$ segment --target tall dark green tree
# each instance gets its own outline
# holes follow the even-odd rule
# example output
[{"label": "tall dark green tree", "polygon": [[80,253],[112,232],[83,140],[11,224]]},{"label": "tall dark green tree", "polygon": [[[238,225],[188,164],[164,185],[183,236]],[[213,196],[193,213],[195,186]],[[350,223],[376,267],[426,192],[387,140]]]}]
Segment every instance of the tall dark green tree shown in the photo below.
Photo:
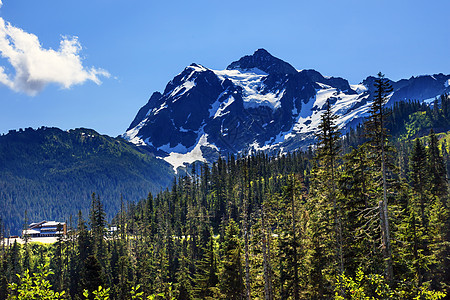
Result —
[{"label": "tall dark green tree", "polygon": [[92,300],[94,299],[94,295],[91,293],[94,291],[100,286],[105,286],[105,280],[101,265],[95,255],[89,255],[86,259],[84,263],[84,267],[80,275],[81,279],[79,285],[81,292],[85,289],[89,291],[89,299]]},{"label": "tall dark green tree", "polygon": [[355,274],[359,268],[369,273],[378,273],[383,271],[383,261],[379,251],[380,229],[379,231],[378,203],[376,199],[377,192],[373,166],[374,163],[368,150],[368,145],[364,144],[353,150],[344,156],[342,167],[339,180],[339,188],[343,213],[343,234],[344,256],[346,273],[351,274]]},{"label": "tall dark green tree", "polygon": [[92,253],[92,240],[87,227],[86,223],[84,219],[81,211],[79,211],[78,216],[76,250],[75,250],[77,255],[73,258],[70,277],[70,293],[72,297],[81,297],[83,292],[83,287],[85,287],[88,280],[86,277],[87,275],[87,268],[86,264],[88,260],[87,259]]},{"label": "tall dark green tree", "polygon": [[183,240],[181,243],[180,259],[180,263],[176,275],[177,286],[176,287],[178,294],[177,299],[184,300],[188,300],[193,299],[192,294],[192,279],[190,275],[189,266],[189,260],[187,256],[187,241]]},{"label": "tall dark green tree", "polygon": [[425,208],[427,200],[427,190],[429,190],[429,170],[427,162],[427,155],[425,147],[421,142],[420,139],[416,139],[411,153],[410,160],[410,178],[413,190],[418,196],[420,200],[420,204],[421,218],[423,225],[426,226],[427,224],[425,213]]},{"label": "tall dark green tree", "polygon": [[8,295],[8,283],[7,279],[5,275],[0,275],[0,300],[6,300]]},{"label": "tall dark green tree", "polygon": [[16,240],[14,240],[14,242],[11,248],[7,250],[6,257],[6,271],[7,279],[9,283],[18,283],[18,278],[16,274],[21,274],[22,268],[22,262],[21,264],[22,257],[20,249],[21,248],[19,244],[18,244]]},{"label": "tall dark green tree", "polygon": [[[65,260],[66,252],[66,245],[63,240],[63,236],[59,236],[56,242],[53,246],[52,258],[50,262],[50,267],[54,273],[50,277],[54,283],[53,285],[55,289],[59,292],[63,291],[64,289],[67,266],[67,261]],[[62,231],[59,227],[57,231]]]},{"label": "tall dark green tree", "polygon": [[194,278],[194,291],[196,296],[200,299],[212,299],[215,294],[217,294],[217,286],[219,282],[218,269],[217,254],[215,250],[215,244],[213,235],[211,229],[206,231],[208,236],[207,243],[202,252],[203,253],[202,258],[198,261],[197,266],[197,271]]},{"label": "tall dark green tree", "polygon": [[331,104],[329,99],[327,99],[324,112],[321,116],[321,121],[318,127],[319,130],[317,136],[317,153],[318,167],[320,171],[318,169],[318,175],[316,183],[323,186],[322,192],[327,194],[326,195],[333,207],[334,224],[335,232],[335,242],[336,260],[339,267],[339,273],[344,274],[344,268],[343,250],[342,239],[342,231],[341,210],[340,205],[337,201],[337,163],[340,152],[340,133],[336,123],[338,116],[332,112]]},{"label": "tall dark green tree", "polygon": [[106,215],[101,202],[99,196],[94,193],[93,192],[92,197],[91,206],[89,218],[90,222],[89,223],[91,230],[93,241],[93,249],[95,254],[101,262],[105,258],[106,252],[104,240],[105,233],[106,219]]},{"label": "tall dark green tree", "polygon": [[220,273],[220,288],[221,292],[225,297],[226,299],[235,300],[241,300],[244,296],[244,290],[243,269],[241,261],[242,251],[238,224],[232,219],[230,219],[226,227],[225,232],[224,241],[222,245],[222,269]]},{"label": "tall dark green tree", "polygon": [[427,154],[430,190],[435,198],[430,206],[430,224],[429,229],[431,254],[435,261],[434,271],[430,276],[435,288],[444,288],[450,292],[450,284],[441,284],[441,282],[449,282],[450,276],[450,222],[449,218],[450,214],[450,208],[448,202],[448,191],[447,174],[443,158],[438,147],[438,139],[433,130],[431,130],[428,140]]},{"label": "tall dark green tree", "polygon": [[303,207],[301,202],[303,201],[303,188],[301,179],[292,174],[287,177],[287,185],[284,187],[282,195],[284,211],[282,225],[282,233],[279,237],[279,252],[281,268],[284,269],[280,273],[280,283],[283,287],[283,291],[280,296],[284,298],[291,297],[294,299],[300,299],[300,290],[301,286],[300,271],[301,261],[304,256],[302,252],[300,244],[304,238],[304,230],[299,220],[304,220],[303,215]]},{"label": "tall dark green tree", "polygon": [[333,292],[332,287],[332,278],[337,275],[336,261],[336,238],[332,203],[326,193],[324,187],[324,183],[320,179],[324,170],[318,167],[315,160],[311,173],[310,198],[306,204],[309,218],[307,225],[307,230],[308,242],[307,247],[308,269],[308,278],[307,299],[322,299],[331,297]]},{"label": "tall dark green tree", "polygon": [[428,157],[428,165],[430,185],[430,189],[433,195],[438,196],[443,196],[448,194],[447,187],[446,169],[443,158],[439,150],[437,137],[432,129],[431,129],[428,142],[428,149],[427,153]]},{"label": "tall dark green tree", "polygon": [[25,212],[24,217],[23,232],[22,237],[24,242],[23,249],[23,269],[26,270],[30,270],[32,266],[31,265],[31,255],[29,246],[30,236],[29,234],[23,233],[28,229],[29,223],[28,213],[26,209]]},{"label": "tall dark green tree", "polygon": [[[425,147],[421,142],[419,138],[415,140],[410,157],[410,177],[413,193],[409,198],[407,202],[405,221],[404,227],[406,232],[404,238],[411,246],[409,252],[412,258],[414,271],[417,279],[417,285],[421,285],[423,281],[424,271],[427,267],[425,257],[429,255],[428,246],[428,238],[427,240],[430,210],[433,200],[429,192],[430,187],[429,172],[427,161],[427,155]],[[403,250],[408,250],[408,247],[403,246]]]},{"label": "tall dark green tree", "polygon": [[389,221],[387,172],[388,174],[388,135],[385,122],[386,118],[386,110],[384,106],[388,100],[393,90],[389,80],[380,72],[375,81],[375,90],[368,120],[365,122],[366,134],[368,138],[374,154],[374,158],[378,164],[378,168],[381,179],[381,188],[382,194],[380,198],[379,205],[380,224],[382,240],[382,250],[386,266],[385,271],[385,275],[388,282],[393,283],[393,267],[391,245],[391,241]]}]

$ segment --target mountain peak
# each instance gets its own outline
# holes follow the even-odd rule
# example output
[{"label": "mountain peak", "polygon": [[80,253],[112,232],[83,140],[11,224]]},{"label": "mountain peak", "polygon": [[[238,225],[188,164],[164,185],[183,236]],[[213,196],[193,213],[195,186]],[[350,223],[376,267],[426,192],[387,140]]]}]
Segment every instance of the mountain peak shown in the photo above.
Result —
[{"label": "mountain peak", "polygon": [[297,73],[296,69],[288,63],[280,59],[273,56],[265,49],[262,48],[255,51],[253,55],[245,56],[238,60],[230,64],[227,68],[227,70],[234,70],[236,69],[245,71],[252,69],[257,68],[269,74],[293,74]]},{"label": "mountain peak", "polygon": [[255,51],[253,55],[256,56],[264,56],[273,57],[268,51],[263,48],[260,48]]}]

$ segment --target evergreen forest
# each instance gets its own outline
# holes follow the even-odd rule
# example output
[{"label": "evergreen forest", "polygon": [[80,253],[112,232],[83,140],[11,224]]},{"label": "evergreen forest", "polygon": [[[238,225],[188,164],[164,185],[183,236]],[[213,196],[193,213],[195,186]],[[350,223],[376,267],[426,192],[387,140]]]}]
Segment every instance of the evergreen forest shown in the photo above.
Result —
[{"label": "evergreen forest", "polygon": [[111,220],[120,208],[120,196],[122,195],[125,201],[136,201],[146,196],[149,192],[156,193],[170,185],[174,174],[170,165],[121,138],[114,138],[100,134],[93,130],[81,128],[66,131],[56,128],[42,127],[38,129],[26,128],[0,136],[0,208],[0,218],[4,219],[6,235],[19,235],[23,228],[25,211],[29,223],[44,220],[68,220],[70,215],[76,215],[81,207],[84,214],[88,214],[90,195],[94,192],[101,194],[104,199],[109,199],[103,204],[108,220]]},{"label": "evergreen forest", "polygon": [[[317,144],[307,150],[270,156],[262,152],[244,156],[220,158],[212,165],[194,164],[187,173],[175,179],[170,187],[159,193],[152,193],[137,203],[118,199],[120,208],[111,222],[107,222],[102,194],[90,194],[91,210],[87,213],[80,212],[69,221],[69,234],[50,245],[31,243],[0,245],[0,299],[303,299],[446,299],[450,293],[450,212],[448,181],[449,151],[450,97],[445,94],[430,107],[414,101],[397,103],[387,109],[385,105],[392,88],[380,73],[375,83],[376,91],[369,115],[362,125],[344,135],[338,130],[331,103],[327,102],[317,135]],[[105,231],[111,225],[117,230]]]}]

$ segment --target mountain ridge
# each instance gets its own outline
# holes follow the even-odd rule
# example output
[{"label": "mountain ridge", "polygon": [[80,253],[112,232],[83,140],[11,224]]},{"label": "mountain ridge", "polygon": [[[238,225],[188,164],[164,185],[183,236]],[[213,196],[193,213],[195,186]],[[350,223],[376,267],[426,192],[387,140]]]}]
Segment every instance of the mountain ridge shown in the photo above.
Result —
[{"label": "mountain ridge", "polygon": [[[367,114],[374,89],[373,84],[375,77],[369,76],[357,84],[350,84],[345,78],[324,76],[316,70],[297,70],[290,64],[273,56],[265,49],[259,49],[252,55],[247,55],[232,63],[224,70],[213,70],[198,64],[191,64],[167,84],[163,93],[155,93],[138,113],[123,137],[137,145],[148,147],[164,159],[173,165],[175,169],[197,160],[210,162],[219,155],[235,154],[262,150],[271,152],[290,151],[307,146],[314,141],[315,133],[323,106],[328,98],[333,105],[333,110],[339,115],[338,124],[342,130],[347,131],[347,125],[356,123]],[[448,83],[450,75],[436,74],[413,77],[391,82],[394,88],[389,104],[404,100],[428,100],[450,91]],[[208,148],[208,155],[201,154]]]}]

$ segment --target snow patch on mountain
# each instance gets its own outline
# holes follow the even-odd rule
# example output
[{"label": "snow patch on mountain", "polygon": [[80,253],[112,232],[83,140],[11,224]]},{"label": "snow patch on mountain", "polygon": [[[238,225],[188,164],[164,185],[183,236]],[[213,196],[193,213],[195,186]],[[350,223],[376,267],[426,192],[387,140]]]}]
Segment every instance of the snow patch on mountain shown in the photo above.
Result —
[{"label": "snow patch on mountain", "polygon": [[263,81],[268,75],[268,74],[256,68],[252,69],[243,71],[239,69],[229,70],[212,70],[223,82],[226,78],[232,81],[234,85],[241,87],[243,91],[244,108],[258,107],[262,105],[268,106],[275,110],[281,106],[280,99],[283,97],[285,90],[279,90],[272,92],[265,91],[266,86]]},{"label": "snow patch on mountain", "polygon": [[171,147],[169,143],[156,148],[159,150],[163,151],[167,153],[176,152],[184,154],[188,152],[189,150],[187,147],[180,143],[175,146]]},{"label": "snow patch on mountain", "polygon": [[172,90],[167,92],[165,96],[169,98],[171,97],[174,98],[173,102],[175,102],[185,94],[190,91],[190,90],[196,86],[195,79],[197,78],[193,76],[199,73],[207,71],[208,69],[200,65],[196,64],[191,64],[190,66],[186,67],[184,71],[178,75],[185,73],[187,73],[181,80],[183,83],[179,85]]},{"label": "snow patch on mountain", "polygon": [[195,81],[187,81],[180,85],[178,86],[171,92],[170,97],[171,97],[175,98],[173,102],[176,102],[177,100],[191,89],[196,86],[196,85]]},{"label": "snow patch on mountain", "polygon": [[260,146],[260,144],[256,141],[253,142],[253,143],[249,145],[250,150],[252,150],[256,152],[265,151],[270,149],[273,148],[273,145],[272,145],[268,142],[265,143],[264,146]]},{"label": "snow patch on mountain", "polygon": [[435,97],[431,98],[423,100],[423,102],[429,105],[433,103],[437,98],[438,97]]},{"label": "snow patch on mountain", "polygon": [[284,141],[295,136],[297,133],[306,131],[306,128],[308,128],[308,125],[312,123],[317,117],[318,113],[317,111],[313,111],[313,107],[323,101],[322,99],[317,100],[317,95],[306,102],[302,103],[302,107],[300,112],[298,115],[297,120],[292,129],[284,134],[283,138],[280,142]]},{"label": "snow patch on mountain", "polygon": [[[301,133],[309,132],[310,131],[314,132],[315,128],[320,122],[321,111],[312,111],[315,104],[319,103],[324,100],[319,98],[318,103],[316,95],[307,101],[302,103],[302,107],[299,113],[296,108],[293,115],[297,116],[297,120],[293,127],[289,130],[284,132],[280,132],[262,145],[255,141],[250,145],[250,148],[256,151],[264,151],[276,148],[289,139],[294,137]],[[281,146],[280,148],[281,153],[283,153]]]},{"label": "snow patch on mountain", "polygon": [[446,84],[444,84],[447,89],[450,85],[450,79],[449,79],[444,83]]},{"label": "snow patch on mountain", "polygon": [[373,102],[369,102],[364,105],[343,115],[340,115],[338,119],[337,120],[337,124],[339,128],[343,128],[346,124],[354,119],[359,117],[359,118],[368,116],[368,113]]},{"label": "snow patch on mountain", "polygon": [[345,125],[356,117],[364,116],[370,108],[370,103],[367,103],[356,109],[352,110],[354,106],[362,101],[367,99],[368,95],[363,94],[368,90],[364,85],[353,85],[352,89],[359,92],[358,94],[346,94],[337,89],[322,83],[316,83],[322,89],[316,89],[316,94],[314,98],[302,105],[302,108],[297,120],[291,131],[284,136],[284,140],[294,137],[299,134],[314,134],[318,129],[321,120],[321,116],[325,107],[327,100],[330,100],[332,107],[332,112],[339,116],[335,123],[339,128],[343,128]]},{"label": "snow patch on mountain", "polygon": [[135,127],[127,131],[123,136],[123,138],[134,144],[138,146],[145,146],[149,144],[149,143],[148,139],[144,140],[140,137],[142,136],[138,136],[139,132],[139,130],[145,125],[145,121],[146,120],[142,121]]},{"label": "snow patch on mountain", "polygon": [[355,91],[359,94],[363,93],[364,92],[368,91],[368,88],[363,84],[358,84],[354,85],[350,85],[351,89]]},{"label": "snow patch on mountain", "polygon": [[154,108],[154,109],[149,111],[146,116],[147,116],[151,114],[155,115],[157,114],[162,110],[168,107],[167,103],[165,102],[161,104],[158,108]]},{"label": "snow patch on mountain", "polygon": [[[192,64],[185,69],[192,69],[193,71],[186,80],[189,80],[192,75],[196,72],[203,72],[208,70],[208,69],[201,65],[193,63],[194,64]],[[184,77],[183,79],[185,79]]]},{"label": "snow patch on mountain", "polygon": [[[249,150],[252,150],[257,152],[270,150],[275,148],[285,141],[290,137],[289,135],[291,131],[287,131],[289,132],[281,132],[274,137],[273,137],[268,141],[265,142],[262,146],[256,141],[249,145]],[[285,153],[282,151],[282,147],[280,147],[280,153]]]},{"label": "snow patch on mountain", "polygon": [[313,107],[313,109],[323,109],[324,106],[327,100],[328,99],[334,97],[332,96],[337,96],[338,93],[337,93],[336,89],[330,86],[320,83],[316,83],[323,89],[317,89],[316,91],[316,95]]},{"label": "snow patch on mountain", "polygon": [[[195,146],[188,152],[183,145],[185,151],[170,151],[168,156],[162,158],[167,162],[172,165],[175,173],[179,167],[183,167],[187,165],[187,164],[191,164],[197,161],[206,162],[202,152],[201,147],[208,147],[213,148],[218,151],[218,148],[214,145],[210,144],[207,139],[209,135],[203,133],[198,140]],[[170,150],[166,147],[165,148],[166,150]],[[159,149],[163,150],[162,148]]]},{"label": "snow patch on mountain", "polygon": [[232,104],[235,100],[233,96],[231,94],[224,102],[220,103],[219,103],[218,99],[213,105],[213,108],[209,110],[210,114],[210,117],[214,116],[213,117],[213,119],[222,117],[223,116],[230,113],[230,111],[226,111],[227,107]]}]

